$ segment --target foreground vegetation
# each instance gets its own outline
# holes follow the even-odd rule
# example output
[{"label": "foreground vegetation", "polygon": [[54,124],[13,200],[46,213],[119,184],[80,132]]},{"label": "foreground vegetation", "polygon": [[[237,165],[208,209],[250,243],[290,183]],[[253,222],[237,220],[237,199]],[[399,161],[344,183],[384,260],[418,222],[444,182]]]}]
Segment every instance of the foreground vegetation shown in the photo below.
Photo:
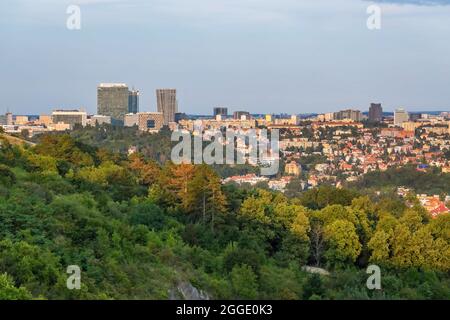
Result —
[{"label": "foreground vegetation", "polygon": [[[80,139],[65,134],[42,136],[37,146],[17,146],[2,138],[0,147],[0,299],[169,299],[179,283],[189,283],[216,299],[450,299],[450,219],[448,215],[432,220],[412,197],[405,202],[392,196],[364,196],[358,192],[324,187],[305,192],[296,197],[288,198],[281,194],[259,189],[243,190],[231,185],[222,186],[218,175],[209,166],[174,165],[145,153],[127,156],[125,152],[117,153],[111,146],[89,143],[89,136]],[[366,267],[374,262],[382,269],[382,290],[371,291],[366,288]],[[82,270],[82,290],[67,290],[66,285],[68,265],[79,265]],[[308,274],[301,268],[306,265],[326,268],[330,275]]]}]

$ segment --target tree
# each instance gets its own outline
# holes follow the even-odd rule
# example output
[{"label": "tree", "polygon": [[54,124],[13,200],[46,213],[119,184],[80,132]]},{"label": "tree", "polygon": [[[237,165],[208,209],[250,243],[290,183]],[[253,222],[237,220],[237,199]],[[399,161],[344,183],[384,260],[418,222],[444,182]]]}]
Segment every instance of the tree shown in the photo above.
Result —
[{"label": "tree", "polygon": [[351,222],[344,220],[338,220],[325,227],[324,233],[328,248],[325,254],[329,263],[333,265],[345,263],[354,263],[361,252],[361,245],[355,227]]},{"label": "tree", "polygon": [[209,216],[211,229],[213,231],[217,214],[226,212],[226,199],[224,194],[221,189],[220,179],[214,171],[208,165],[202,165],[196,167],[191,181],[187,181],[186,188],[186,192],[183,197],[183,204],[186,211],[192,213],[201,212],[202,222],[206,223],[207,216]]},{"label": "tree", "polygon": [[189,184],[194,177],[194,175],[199,173],[194,166],[190,164],[186,164],[174,165],[173,164],[169,166],[170,170],[169,187],[176,195],[184,205],[186,209],[186,203],[188,195],[189,188]]},{"label": "tree", "polygon": [[26,288],[22,287],[18,288],[14,286],[13,279],[9,276],[6,274],[0,274],[0,300],[28,300],[32,299],[32,295],[31,294]]},{"label": "tree", "polygon": [[134,154],[130,156],[129,168],[133,171],[138,175],[138,181],[142,184],[146,186],[150,186],[159,181],[161,171],[159,165],[154,161],[145,161],[142,155]]},{"label": "tree", "polygon": [[389,241],[389,235],[382,230],[378,230],[373,236],[368,243],[368,247],[371,251],[370,261],[376,263],[387,263],[389,259],[390,254]]},{"label": "tree", "polygon": [[239,265],[241,266],[235,265],[231,273],[231,281],[234,293],[237,299],[255,299],[257,296],[257,280],[256,276],[251,267],[244,265]]},{"label": "tree", "polygon": [[0,184],[2,184],[6,186],[10,186],[16,182],[16,177],[15,175],[8,166],[2,165],[0,163]]},{"label": "tree", "polygon": [[304,286],[303,291],[303,298],[306,300],[315,299],[316,297],[320,299],[324,294],[325,292],[321,276],[318,274],[314,273],[310,275],[309,275]]},{"label": "tree", "polygon": [[323,253],[324,251],[324,235],[323,226],[318,223],[316,223],[312,226],[310,235],[312,256],[314,260],[317,267],[320,267]]},{"label": "tree", "polygon": [[309,220],[305,213],[305,209],[302,207],[294,205],[291,205],[296,213],[296,215],[289,229],[288,228],[289,232],[284,236],[282,246],[282,251],[287,257],[289,262],[293,261],[297,261],[301,265],[305,264],[309,255],[310,242],[308,234],[311,230]]}]

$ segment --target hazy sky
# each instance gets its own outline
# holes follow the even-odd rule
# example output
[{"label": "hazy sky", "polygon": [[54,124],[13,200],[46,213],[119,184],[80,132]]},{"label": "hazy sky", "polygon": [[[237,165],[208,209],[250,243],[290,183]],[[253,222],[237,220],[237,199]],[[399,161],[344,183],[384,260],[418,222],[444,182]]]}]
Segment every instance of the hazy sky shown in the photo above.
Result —
[{"label": "hazy sky", "polygon": [[[96,85],[101,82],[124,82],[141,90],[141,111],[156,111],[155,88],[177,87],[180,112],[210,114],[214,106],[228,106],[231,111],[240,109],[258,113],[292,113],[323,112],[352,107],[367,110],[370,102],[382,102],[386,111],[402,105],[411,110],[450,110],[450,0],[378,1],[382,9],[382,30],[368,31],[366,9],[373,2],[360,0],[0,0],[0,114],[8,107],[16,114],[48,113],[55,108],[85,108],[93,114],[96,109]],[[81,7],[81,31],[71,31],[66,28],[66,9],[72,3]]]}]

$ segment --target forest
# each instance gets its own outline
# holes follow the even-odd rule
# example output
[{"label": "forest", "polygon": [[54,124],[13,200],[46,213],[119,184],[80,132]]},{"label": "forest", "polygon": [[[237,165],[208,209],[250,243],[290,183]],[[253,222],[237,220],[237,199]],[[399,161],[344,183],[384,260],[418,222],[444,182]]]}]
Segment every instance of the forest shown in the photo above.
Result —
[{"label": "forest", "polygon": [[413,189],[417,194],[429,194],[431,195],[450,194],[450,174],[446,173],[441,173],[439,168],[430,168],[425,172],[416,170],[416,166],[410,165],[409,166],[389,168],[387,171],[376,171],[370,172],[364,175],[363,178],[354,183],[349,184],[349,187],[364,188],[395,188],[401,186]]},{"label": "forest", "polygon": [[[165,159],[162,147],[154,151],[156,144],[165,142],[137,140],[141,152],[129,155],[125,152],[128,142],[113,144],[96,129],[95,136],[76,131],[72,134],[42,135],[35,146],[10,144],[6,139],[0,138],[0,299],[172,299],[181,296],[177,288],[185,284],[195,287],[206,297],[215,299],[450,299],[450,216],[445,215],[433,220],[414,198],[400,199],[388,194],[373,195],[362,190],[319,187],[288,198],[281,193],[255,188],[243,189],[233,185],[221,185],[221,178],[213,168],[205,165],[175,165]],[[374,263],[381,268],[382,290],[368,290],[366,268]],[[66,285],[68,265],[77,265],[82,269],[81,290],[69,290]],[[310,273],[303,266],[320,267],[325,273]],[[120,141],[121,132],[116,132],[116,139]]]}]

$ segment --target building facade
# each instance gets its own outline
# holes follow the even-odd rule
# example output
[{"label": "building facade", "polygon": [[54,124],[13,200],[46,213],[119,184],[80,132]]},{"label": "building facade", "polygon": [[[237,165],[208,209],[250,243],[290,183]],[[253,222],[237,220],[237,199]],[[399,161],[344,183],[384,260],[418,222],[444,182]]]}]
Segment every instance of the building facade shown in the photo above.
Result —
[{"label": "building facade", "polygon": [[14,123],[16,125],[26,125],[29,121],[29,117],[27,116],[19,115],[21,116],[17,115],[15,118]]},{"label": "building facade", "polygon": [[362,120],[362,115],[360,111],[358,110],[346,109],[348,110],[337,111],[339,112],[334,113],[334,119],[337,120],[350,120],[358,122]]},{"label": "building facade", "polygon": [[87,114],[85,111],[73,110],[56,110],[52,112],[52,123],[55,124],[59,124],[61,123],[66,124],[70,126],[70,129],[73,129],[75,125],[80,124],[78,125],[86,126],[87,122]]},{"label": "building facade", "polygon": [[137,90],[130,90],[129,92],[128,109],[128,113],[132,113],[135,114],[139,112],[139,100],[140,92]]},{"label": "building facade", "polygon": [[235,111],[233,114],[233,119],[238,120],[249,120],[250,118],[250,113],[245,111]]},{"label": "building facade", "polygon": [[394,113],[394,125],[396,126],[400,126],[405,122],[409,121],[409,116],[405,109],[401,108],[397,109],[396,109]]},{"label": "building facade", "polygon": [[228,108],[224,107],[217,107],[213,109],[213,115],[215,118],[218,114],[219,115],[223,117],[227,117],[228,115]]},{"label": "building facade", "polygon": [[88,116],[87,123],[87,125],[93,126],[105,124],[111,124],[111,118],[110,116],[98,115],[90,115],[92,116]]},{"label": "building facade", "polygon": [[53,123],[52,116],[50,115],[40,115],[38,120],[37,123],[41,125],[43,125],[47,127],[51,125]]},{"label": "building facade", "polygon": [[12,113],[8,112],[7,112],[5,116],[6,118],[6,125],[13,125],[13,117]]},{"label": "building facade", "polygon": [[129,113],[128,112],[129,106],[129,92],[127,84],[107,83],[103,83],[98,86],[97,91],[97,114],[111,117],[113,122],[123,122],[125,114]]},{"label": "building facade", "polygon": [[373,103],[372,103],[369,109],[369,122],[381,122],[382,118],[382,112],[383,114],[382,106],[381,104]]},{"label": "building facade", "polygon": [[163,114],[164,125],[168,125],[171,122],[175,122],[175,114],[178,113],[178,104],[176,96],[176,89],[156,89],[157,103],[157,111]]},{"label": "building facade", "polygon": [[299,176],[301,173],[301,166],[298,165],[295,161],[291,161],[285,165],[285,173],[289,175]]},{"label": "building facade", "polygon": [[125,115],[124,121],[124,125],[129,127],[134,126],[138,126],[139,131],[157,132],[163,127],[164,123],[164,117],[163,113],[157,112],[140,112],[136,114],[129,114]]}]

